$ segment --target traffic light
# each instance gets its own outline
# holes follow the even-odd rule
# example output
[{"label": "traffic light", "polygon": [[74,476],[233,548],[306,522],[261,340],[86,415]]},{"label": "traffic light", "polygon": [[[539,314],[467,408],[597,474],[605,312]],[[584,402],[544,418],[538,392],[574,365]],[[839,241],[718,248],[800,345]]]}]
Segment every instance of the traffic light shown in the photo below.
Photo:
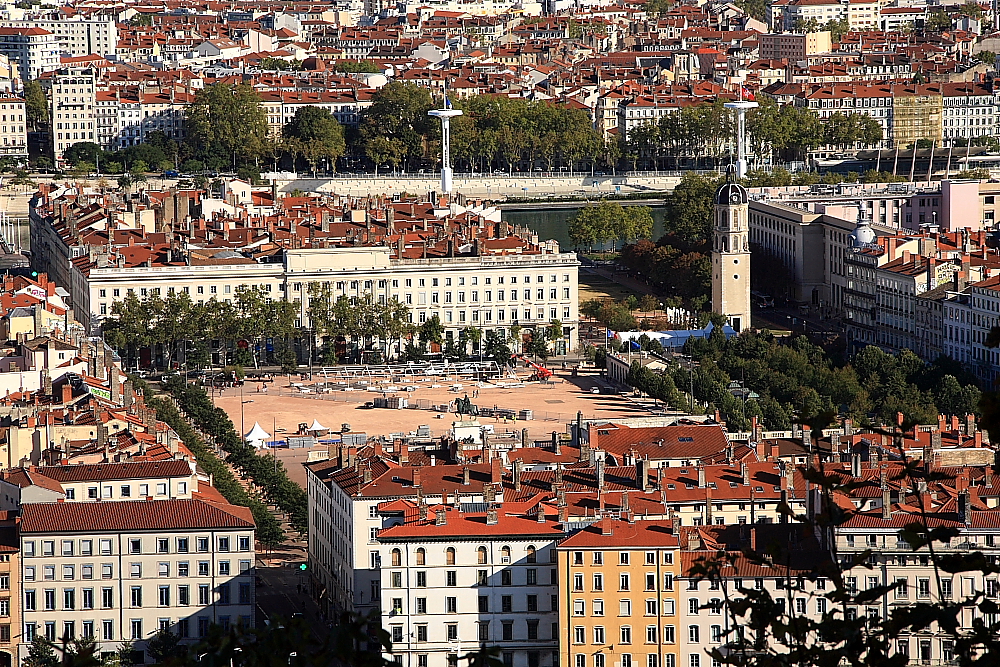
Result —
[{"label": "traffic light", "polygon": [[298,566],[301,571],[305,571],[309,568],[308,567],[307,563],[302,563]]}]

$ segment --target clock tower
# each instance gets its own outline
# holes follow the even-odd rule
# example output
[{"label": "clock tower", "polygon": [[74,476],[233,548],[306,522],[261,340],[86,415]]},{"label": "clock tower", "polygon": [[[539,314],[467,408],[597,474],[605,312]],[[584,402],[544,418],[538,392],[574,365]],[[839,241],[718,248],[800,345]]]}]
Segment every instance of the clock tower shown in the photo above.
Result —
[{"label": "clock tower", "polygon": [[715,214],[712,256],[712,311],[726,316],[728,322],[737,333],[751,326],[750,293],[750,255],[748,235],[749,229],[749,210],[747,189],[737,182],[735,167],[731,165],[727,170],[726,182],[720,186],[716,193],[714,210]]}]

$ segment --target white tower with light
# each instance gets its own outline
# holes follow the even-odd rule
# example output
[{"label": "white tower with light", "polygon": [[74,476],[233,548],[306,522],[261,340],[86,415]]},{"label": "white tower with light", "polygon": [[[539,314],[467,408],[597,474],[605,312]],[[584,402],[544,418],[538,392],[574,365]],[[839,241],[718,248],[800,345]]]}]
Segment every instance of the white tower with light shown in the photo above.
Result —
[{"label": "white tower with light", "polygon": [[463,115],[463,110],[452,108],[450,101],[446,95],[445,100],[445,105],[444,109],[429,110],[428,115],[439,118],[441,122],[442,144],[441,189],[444,194],[450,194],[452,190],[452,171],[450,161],[450,119],[457,116]]},{"label": "white tower with light", "polygon": [[741,85],[740,92],[740,100],[726,103],[725,102],[724,107],[735,111],[737,116],[737,159],[736,163],[737,171],[737,178],[743,178],[747,174],[748,168],[748,162],[746,156],[746,127],[745,119],[747,110],[759,107],[757,101],[743,100],[743,89]]}]

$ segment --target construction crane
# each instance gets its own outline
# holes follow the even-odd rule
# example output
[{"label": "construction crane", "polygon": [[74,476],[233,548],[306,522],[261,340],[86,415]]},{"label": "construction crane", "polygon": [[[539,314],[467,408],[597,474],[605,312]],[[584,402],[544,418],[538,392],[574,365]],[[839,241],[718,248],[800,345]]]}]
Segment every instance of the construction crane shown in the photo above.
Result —
[{"label": "construction crane", "polygon": [[530,378],[545,381],[553,376],[553,372],[541,365],[529,360],[522,355],[518,354],[512,354],[510,358],[520,360],[535,370],[534,374]]}]

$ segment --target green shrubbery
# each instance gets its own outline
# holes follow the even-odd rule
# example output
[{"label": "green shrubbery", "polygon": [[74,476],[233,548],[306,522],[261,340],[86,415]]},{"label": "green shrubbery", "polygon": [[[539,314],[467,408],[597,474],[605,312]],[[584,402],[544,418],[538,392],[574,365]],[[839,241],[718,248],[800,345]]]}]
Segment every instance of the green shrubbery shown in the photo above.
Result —
[{"label": "green shrubbery", "polygon": [[173,395],[178,404],[201,429],[213,436],[218,444],[226,453],[226,461],[250,479],[263,493],[266,499],[288,514],[291,527],[300,532],[305,532],[308,524],[307,496],[303,489],[290,480],[282,463],[273,454],[259,456],[254,449],[243,441],[225,411],[214,406],[203,388],[186,384],[182,376],[174,376],[164,384],[165,389]]},{"label": "green shrubbery", "polygon": [[263,502],[250,496],[242,485],[237,481],[232,472],[215,454],[197,434],[183,416],[171,402],[152,396],[144,382],[133,377],[133,382],[145,393],[147,405],[156,410],[157,418],[169,425],[178,435],[195,457],[199,465],[204,471],[212,476],[214,487],[232,504],[250,508],[257,526],[257,539],[261,544],[271,547],[279,545],[284,539],[284,533],[277,520]]}]

